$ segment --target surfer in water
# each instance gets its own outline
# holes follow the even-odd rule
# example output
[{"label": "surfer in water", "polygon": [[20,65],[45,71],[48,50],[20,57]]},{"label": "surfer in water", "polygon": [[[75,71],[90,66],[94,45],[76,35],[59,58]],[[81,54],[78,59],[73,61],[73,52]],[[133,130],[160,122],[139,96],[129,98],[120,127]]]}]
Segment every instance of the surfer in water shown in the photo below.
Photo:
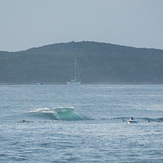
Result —
[{"label": "surfer in water", "polygon": [[23,119],[19,121],[18,122],[18,123],[25,122],[25,120]]},{"label": "surfer in water", "polygon": [[126,121],[129,123],[138,123],[136,120],[135,122],[133,117],[131,117],[130,120]]},{"label": "surfer in water", "polygon": [[130,120],[131,121],[135,118],[131,117]]}]

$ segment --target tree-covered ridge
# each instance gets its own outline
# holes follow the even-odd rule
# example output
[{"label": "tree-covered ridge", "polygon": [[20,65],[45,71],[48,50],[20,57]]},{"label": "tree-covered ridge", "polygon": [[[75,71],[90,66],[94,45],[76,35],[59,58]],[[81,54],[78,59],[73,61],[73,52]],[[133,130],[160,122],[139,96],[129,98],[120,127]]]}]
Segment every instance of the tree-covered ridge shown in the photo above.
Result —
[{"label": "tree-covered ridge", "polygon": [[0,52],[0,83],[31,83],[35,81],[50,83],[65,83],[70,80],[74,78],[74,62],[76,58],[80,71],[80,75],[83,83],[106,82],[163,82],[163,50],[152,49],[138,48],[129,47],[110,44],[93,42],[83,42],[75,42],[63,43],[48,45],[42,47],[34,48],[25,51],[15,52]]}]

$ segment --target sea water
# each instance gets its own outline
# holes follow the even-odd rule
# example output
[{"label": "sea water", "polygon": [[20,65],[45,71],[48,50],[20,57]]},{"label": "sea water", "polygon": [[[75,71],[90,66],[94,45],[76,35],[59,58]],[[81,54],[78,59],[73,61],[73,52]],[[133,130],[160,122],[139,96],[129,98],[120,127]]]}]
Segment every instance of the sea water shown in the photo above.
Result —
[{"label": "sea water", "polygon": [[[71,162],[98,162],[102,163],[109,162],[163,162],[163,85],[147,85],[143,84],[137,85],[136,84],[130,85],[126,84],[122,85],[108,85],[82,85],[78,86],[56,85],[0,85],[0,163],[21,162],[33,162],[37,163],[44,162],[56,163]],[[137,123],[126,123],[132,116]]]}]

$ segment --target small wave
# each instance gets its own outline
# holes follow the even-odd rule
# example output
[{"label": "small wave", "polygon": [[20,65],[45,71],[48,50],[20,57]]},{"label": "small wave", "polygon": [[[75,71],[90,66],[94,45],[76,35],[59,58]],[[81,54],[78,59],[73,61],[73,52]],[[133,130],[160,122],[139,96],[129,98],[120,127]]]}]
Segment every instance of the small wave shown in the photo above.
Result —
[{"label": "small wave", "polygon": [[80,115],[75,111],[73,107],[69,107],[65,108],[66,107],[59,107],[61,108],[57,108],[51,109],[47,108],[37,109],[33,111],[28,112],[29,116],[32,117],[39,117],[44,119],[57,120],[68,120],[66,121],[81,120],[86,119],[85,117]]},{"label": "small wave", "polygon": [[163,121],[163,118],[157,118],[161,121]]},{"label": "small wave", "polygon": [[[134,117],[134,120],[138,122],[163,122],[163,118],[156,118],[142,117]],[[131,117],[117,117],[112,119],[119,119],[125,122],[129,120],[130,120]],[[103,117],[103,119],[104,119],[104,118]]]},{"label": "small wave", "polygon": [[163,121],[163,118],[155,118],[143,117],[144,118],[140,118],[140,119],[150,122],[148,121],[155,122],[161,121],[159,122]]}]

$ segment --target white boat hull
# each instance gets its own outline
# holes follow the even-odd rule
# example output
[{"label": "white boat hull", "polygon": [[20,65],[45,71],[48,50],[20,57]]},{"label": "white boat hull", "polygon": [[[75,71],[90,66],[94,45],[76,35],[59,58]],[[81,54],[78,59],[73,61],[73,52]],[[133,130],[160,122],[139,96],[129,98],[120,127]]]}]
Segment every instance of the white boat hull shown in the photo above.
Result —
[{"label": "white boat hull", "polygon": [[70,83],[72,82],[67,82],[68,85],[77,86],[81,84],[81,82],[74,82]]}]

